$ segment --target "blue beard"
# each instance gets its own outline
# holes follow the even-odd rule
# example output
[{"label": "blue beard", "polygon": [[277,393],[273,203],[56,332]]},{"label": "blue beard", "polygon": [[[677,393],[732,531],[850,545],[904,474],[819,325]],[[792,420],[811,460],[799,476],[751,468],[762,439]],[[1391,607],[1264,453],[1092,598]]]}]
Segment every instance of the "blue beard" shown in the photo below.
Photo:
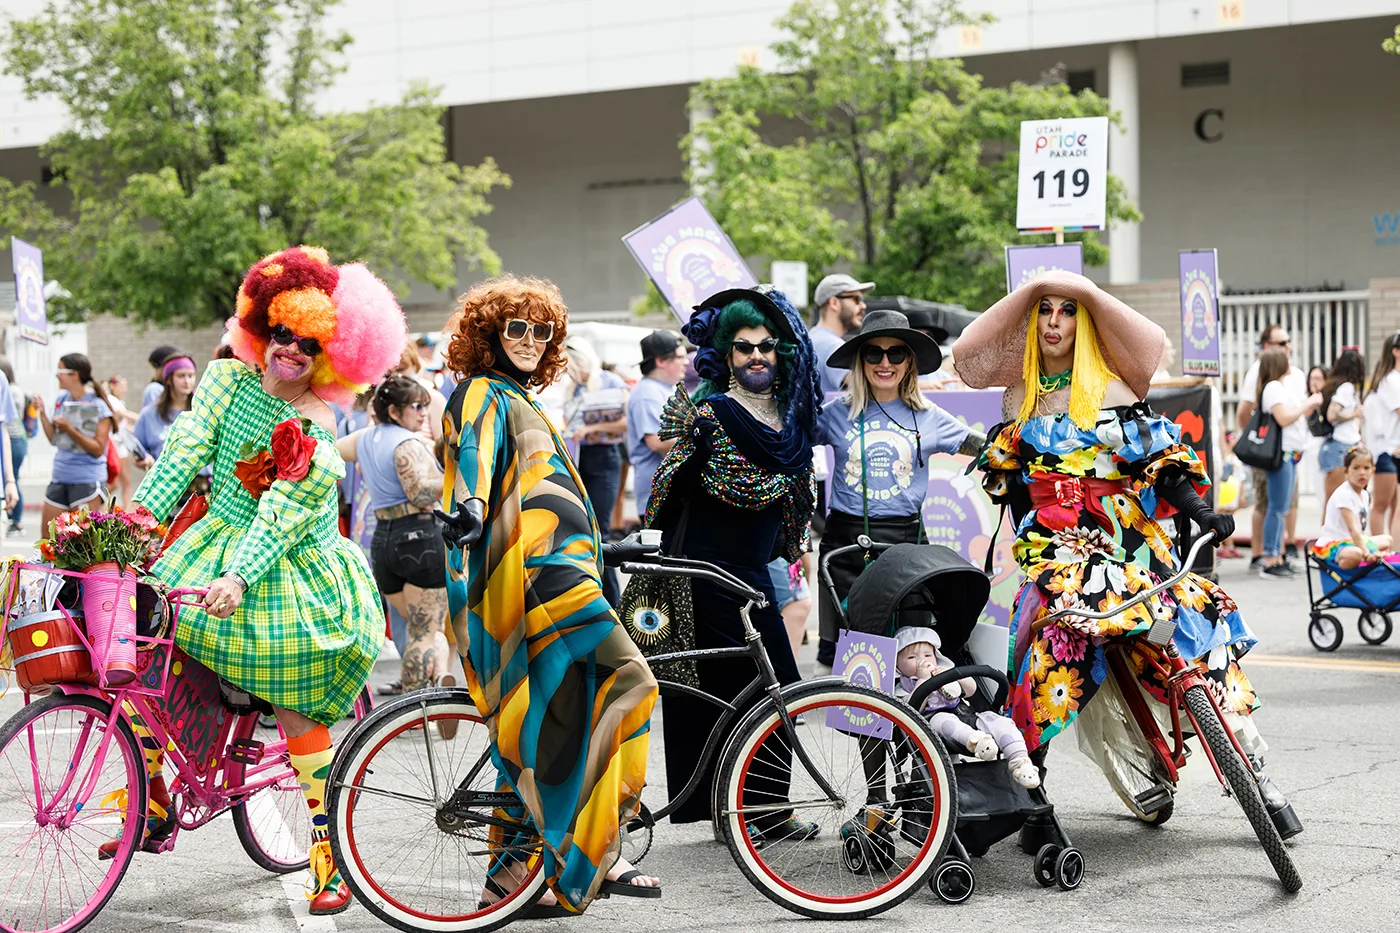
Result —
[{"label": "blue beard", "polygon": [[768,392],[773,388],[776,375],[774,367],[765,361],[760,371],[753,371],[748,364],[734,371],[733,375],[737,383],[745,389],[751,392],[758,393]]}]

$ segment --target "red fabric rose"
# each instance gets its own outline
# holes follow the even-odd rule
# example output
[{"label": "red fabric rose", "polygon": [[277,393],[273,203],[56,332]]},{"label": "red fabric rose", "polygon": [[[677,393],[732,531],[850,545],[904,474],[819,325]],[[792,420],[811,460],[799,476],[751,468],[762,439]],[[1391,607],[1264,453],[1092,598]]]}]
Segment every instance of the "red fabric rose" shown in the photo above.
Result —
[{"label": "red fabric rose", "polygon": [[277,477],[277,466],[268,450],[263,450],[249,458],[236,461],[234,469],[235,476],[254,499],[258,499],[272,484]]},{"label": "red fabric rose", "polygon": [[300,419],[289,419],[275,426],[272,432],[270,446],[272,458],[276,464],[276,478],[291,481],[300,481],[308,474],[317,441],[303,432]]}]

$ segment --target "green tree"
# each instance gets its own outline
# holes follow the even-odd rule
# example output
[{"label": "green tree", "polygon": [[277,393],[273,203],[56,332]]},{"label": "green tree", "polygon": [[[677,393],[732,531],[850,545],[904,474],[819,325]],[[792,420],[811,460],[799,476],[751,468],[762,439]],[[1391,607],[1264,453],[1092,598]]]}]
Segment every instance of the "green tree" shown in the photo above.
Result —
[{"label": "green tree", "polygon": [[48,6],[36,18],[13,22],[2,41],[6,73],[21,78],[27,96],[52,95],[67,108],[69,126],[43,146],[60,197],[46,196],[33,185],[0,181],[0,228],[45,247],[46,271],[73,293],[68,315],[106,312],[160,324],[202,325],[229,316],[240,277],[259,256],[299,242],[327,247],[336,260],[362,259],[400,292],[414,279],[442,289],[455,286],[458,258],[493,273],[500,263],[474,219],[489,211],[488,193],[510,181],[489,158],[477,166],[460,166],[447,159],[441,108],[428,88],[412,88],[399,103],[352,114],[318,114],[312,102],[341,69],[349,38],[326,31],[326,14],[337,0],[174,0],[117,4],[104,0],[73,0]]},{"label": "green tree", "polygon": [[[1020,121],[1107,115],[1109,103],[1089,90],[1073,95],[1058,77],[1039,83],[989,89],[958,60],[931,57],[940,31],[989,21],[965,16],[953,0],[798,0],[777,23],[786,35],[772,47],[778,62],[772,73],[742,67],[736,77],[706,81],[693,90],[691,106],[713,113],[682,143],[690,157],[691,177],[718,221],[745,255],[807,260],[815,278],[836,262],[852,262],[859,277],[876,280],[881,291],[985,307],[1004,293],[1003,244],[1017,242],[1015,208]],[[1109,179],[1109,217],[1137,219],[1118,179]],[[1083,240],[1087,264],[1103,264],[1108,252],[1094,233],[1067,237]]]},{"label": "green tree", "polygon": [[1396,25],[1393,36],[1382,41],[1383,49],[1388,53],[1400,55],[1400,25]]}]

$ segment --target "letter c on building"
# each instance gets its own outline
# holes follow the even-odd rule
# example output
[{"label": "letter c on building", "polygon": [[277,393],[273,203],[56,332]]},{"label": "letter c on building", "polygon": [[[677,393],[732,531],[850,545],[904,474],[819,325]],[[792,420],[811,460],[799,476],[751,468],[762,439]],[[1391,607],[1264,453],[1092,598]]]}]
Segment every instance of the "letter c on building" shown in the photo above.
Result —
[{"label": "letter c on building", "polygon": [[1218,129],[1214,133],[1209,133],[1206,128],[1206,121],[1213,117],[1223,123],[1223,110],[1212,108],[1203,111],[1198,115],[1194,123],[1194,133],[1201,141],[1212,143],[1220,141],[1223,137],[1223,131]]}]

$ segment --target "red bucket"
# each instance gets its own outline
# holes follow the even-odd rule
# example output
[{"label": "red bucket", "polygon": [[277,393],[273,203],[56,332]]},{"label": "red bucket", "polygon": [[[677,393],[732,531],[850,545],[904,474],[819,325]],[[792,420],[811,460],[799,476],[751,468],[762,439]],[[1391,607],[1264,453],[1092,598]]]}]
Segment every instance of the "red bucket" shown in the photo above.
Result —
[{"label": "red bucket", "polygon": [[123,686],[137,677],[136,654],[136,602],[137,576],[132,568],[122,573],[115,562],[103,562],[86,568],[81,582],[83,610],[88,634],[92,644],[94,664],[101,673],[104,685],[111,687]]},{"label": "red bucket", "polygon": [[74,616],[71,623],[63,611],[57,609],[21,617],[9,624],[8,631],[18,683],[27,694],[45,693],[51,685],[63,683],[95,684],[95,676],[87,648],[83,645],[74,629],[81,615]]}]

